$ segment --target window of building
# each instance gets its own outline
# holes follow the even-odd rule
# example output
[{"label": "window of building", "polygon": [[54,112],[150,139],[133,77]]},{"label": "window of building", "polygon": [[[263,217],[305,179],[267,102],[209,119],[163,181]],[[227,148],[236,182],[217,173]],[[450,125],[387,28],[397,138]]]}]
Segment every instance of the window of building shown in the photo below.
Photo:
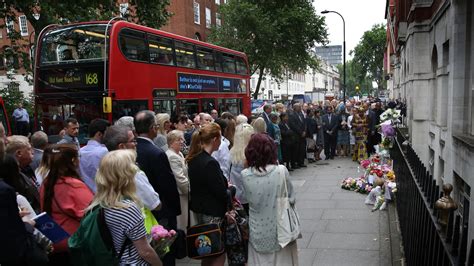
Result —
[{"label": "window of building", "polygon": [[11,18],[6,18],[6,28],[7,34],[9,34],[14,31],[14,24],[13,20],[9,19]]},{"label": "window of building", "polygon": [[211,28],[212,23],[211,18],[211,9],[206,7],[205,11],[206,17],[206,28]]},{"label": "window of building", "polygon": [[220,0],[215,0],[215,4],[218,5],[220,5]]},{"label": "window of building", "polygon": [[194,45],[176,41],[175,44],[176,57],[176,61],[178,66],[185,67],[194,68],[195,66],[194,49]]},{"label": "window of building", "polygon": [[135,61],[148,61],[148,53],[146,45],[145,36],[144,32],[137,31],[129,29],[123,29],[119,35],[119,41],[121,50],[127,59]]},{"label": "window of building", "polygon": [[210,49],[201,47],[197,47],[197,59],[198,67],[199,69],[210,70],[214,70],[215,61],[214,60],[213,51]]},{"label": "window of building", "polygon": [[221,18],[220,13],[216,13],[216,26],[219,26],[217,27],[221,26]]},{"label": "window of building", "polygon": [[28,34],[27,19],[25,15],[21,15],[23,16],[19,16],[19,22],[20,32],[21,36],[28,36]]},{"label": "window of building", "polygon": [[174,65],[173,48],[172,44],[172,40],[158,36],[152,35],[148,35],[148,42],[150,58],[150,63],[155,63],[169,65]]},{"label": "window of building", "polygon": [[196,24],[200,24],[200,4],[194,1],[193,3],[194,5],[194,23]]}]

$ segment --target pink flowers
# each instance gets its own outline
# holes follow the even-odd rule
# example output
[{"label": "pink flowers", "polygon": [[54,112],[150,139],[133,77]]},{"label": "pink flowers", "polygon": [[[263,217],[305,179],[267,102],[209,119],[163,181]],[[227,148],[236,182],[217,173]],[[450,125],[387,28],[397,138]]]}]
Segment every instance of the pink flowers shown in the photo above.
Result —
[{"label": "pink flowers", "polygon": [[367,168],[371,163],[371,161],[367,159],[363,160],[362,160],[360,164],[364,169],[368,169]]},{"label": "pink flowers", "polygon": [[153,239],[153,240],[157,241],[161,239],[168,238],[175,236],[176,234],[175,230],[169,230],[171,231],[166,230],[163,226],[159,225],[156,225],[151,228],[151,235]]}]

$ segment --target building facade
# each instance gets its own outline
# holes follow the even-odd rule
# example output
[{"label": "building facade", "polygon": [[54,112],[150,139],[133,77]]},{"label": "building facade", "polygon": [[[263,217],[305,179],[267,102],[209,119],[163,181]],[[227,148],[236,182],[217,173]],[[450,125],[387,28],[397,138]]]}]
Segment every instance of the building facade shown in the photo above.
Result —
[{"label": "building facade", "polygon": [[[462,225],[474,220],[474,204],[470,204],[470,192],[474,184],[474,18],[474,4],[472,0],[388,0],[386,9],[387,29],[386,72],[389,79],[389,88],[392,96],[406,101],[410,142],[438,184],[451,183],[454,187],[454,198],[459,207],[458,212],[463,218]],[[474,239],[474,228],[469,226],[468,239]]]},{"label": "building facade", "polygon": [[[6,26],[0,29],[0,48],[3,56],[0,57],[0,89],[13,86],[21,91],[26,95],[32,92],[32,86],[30,82],[28,82],[32,77],[27,75],[20,58],[14,53],[10,53],[9,50],[13,51],[13,47],[16,46],[22,51],[30,55],[30,59],[32,54],[31,49],[34,36],[34,32],[33,28],[26,18],[26,16],[17,12],[15,14],[15,19],[0,19],[0,25],[4,25]],[[20,39],[12,40],[10,33],[15,31],[18,32]]]},{"label": "building facade", "polygon": [[327,46],[317,46],[315,49],[316,54],[331,64],[331,65],[336,66],[340,64],[342,64],[342,46],[340,45],[329,45]]},{"label": "building facade", "polygon": [[314,102],[318,101],[323,101],[327,96],[332,97],[342,96],[340,93],[340,75],[337,68],[333,65],[316,55],[319,60],[319,69],[310,69],[306,72],[305,93],[311,97]]},{"label": "building facade", "polygon": [[167,25],[164,26],[160,29],[162,30],[206,42],[211,29],[214,25],[220,26],[222,22],[219,10],[219,6],[226,3],[226,0],[171,0],[168,10],[173,13]]}]

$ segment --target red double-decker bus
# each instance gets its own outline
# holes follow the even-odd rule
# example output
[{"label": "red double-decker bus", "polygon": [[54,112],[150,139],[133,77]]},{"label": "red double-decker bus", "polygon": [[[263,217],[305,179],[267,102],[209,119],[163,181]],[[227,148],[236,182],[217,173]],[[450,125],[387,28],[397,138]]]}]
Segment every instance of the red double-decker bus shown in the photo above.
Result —
[{"label": "red double-decker bus", "polygon": [[0,97],[0,123],[2,123],[5,130],[5,134],[7,135],[11,135],[11,130],[8,118],[8,113],[7,115],[6,111],[2,97]]},{"label": "red double-decker bus", "polygon": [[[39,36],[35,64],[35,82],[34,86],[36,115],[46,133],[53,135],[58,134],[62,128],[64,119],[72,116],[79,120],[82,128],[86,129],[88,122],[95,118],[100,117],[113,121],[124,115],[133,115],[140,110],[146,109],[173,114],[183,113],[192,114],[216,109],[220,112],[227,111],[236,114],[250,115],[249,69],[246,55],[243,53],[169,33],[123,21],[116,21],[107,26],[107,22],[93,22],[81,23],[64,26],[50,26],[43,30]],[[85,134],[86,130],[79,130]]]}]

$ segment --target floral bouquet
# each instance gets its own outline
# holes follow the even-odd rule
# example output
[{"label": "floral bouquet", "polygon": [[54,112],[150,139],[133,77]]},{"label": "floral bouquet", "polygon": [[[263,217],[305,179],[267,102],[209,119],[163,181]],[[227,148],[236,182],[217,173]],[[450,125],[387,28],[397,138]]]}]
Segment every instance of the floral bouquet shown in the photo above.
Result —
[{"label": "floral bouquet", "polygon": [[152,240],[151,245],[160,258],[163,258],[170,250],[171,245],[173,244],[177,237],[176,231],[174,230],[166,230],[163,226],[159,225],[156,225],[151,228],[151,234]]},{"label": "floral bouquet", "polygon": [[394,123],[398,122],[398,120],[400,116],[400,110],[396,110],[392,108],[390,108],[385,111],[385,112],[380,115],[380,121],[383,122],[390,120],[391,121]]},{"label": "floral bouquet", "polygon": [[358,178],[355,178],[349,177],[342,180],[341,184],[341,188],[344,189],[353,191],[358,192],[362,194],[366,194],[370,192],[372,189],[372,185],[367,182],[365,178],[362,176]]}]

